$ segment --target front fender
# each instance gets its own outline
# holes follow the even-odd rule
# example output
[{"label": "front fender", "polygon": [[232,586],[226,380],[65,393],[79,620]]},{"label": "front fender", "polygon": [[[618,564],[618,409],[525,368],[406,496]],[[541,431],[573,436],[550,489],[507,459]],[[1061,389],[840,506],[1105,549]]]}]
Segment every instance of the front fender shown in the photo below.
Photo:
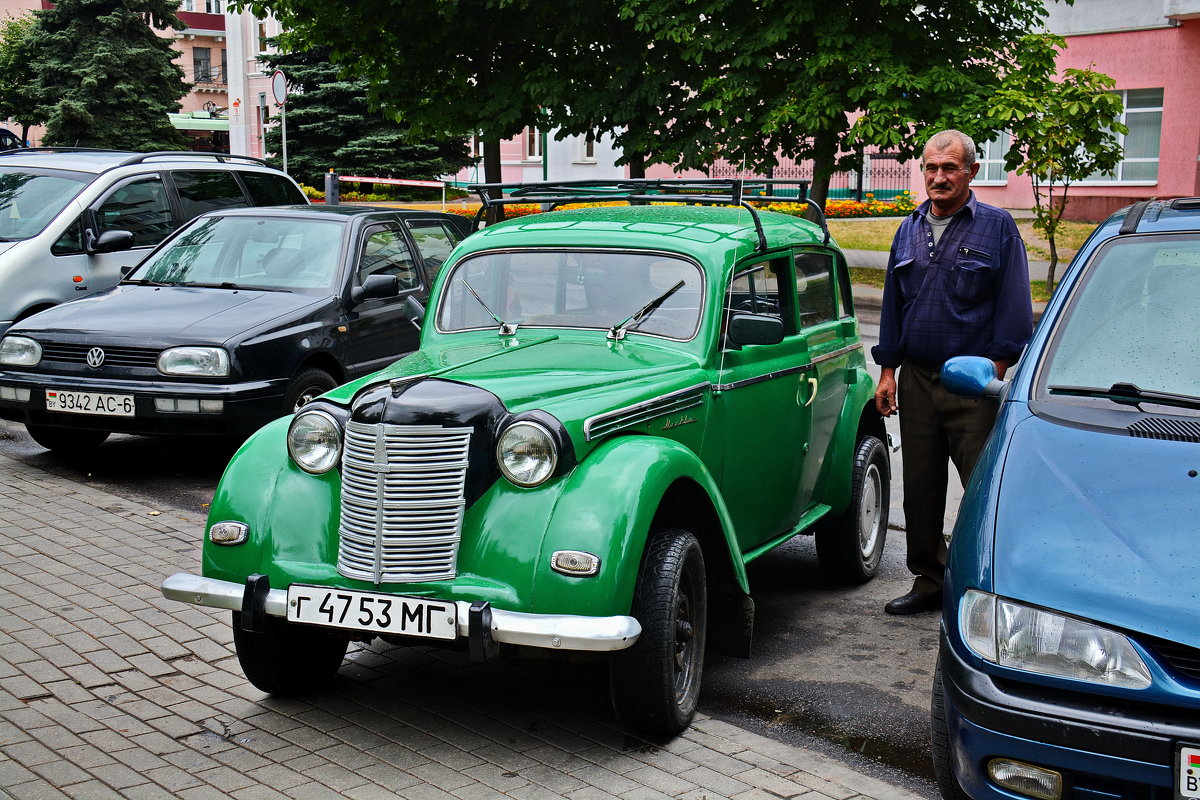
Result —
[{"label": "front fender", "polygon": [[[690,481],[708,496],[715,516],[716,548],[722,547],[742,592],[748,593],[748,583],[732,524],[716,483],[696,454],[675,441],[649,436],[619,436],[598,446],[567,478],[546,529],[536,567],[533,604],[537,611],[598,616],[629,613],[634,589],[645,545],[664,497],[677,481]],[[589,552],[600,558],[599,574],[589,577],[566,576],[551,569],[552,554],[560,549]]]},{"label": "front fender", "polygon": [[836,433],[817,483],[815,494],[830,506],[830,516],[835,517],[844,512],[850,502],[852,486],[851,475],[859,437],[864,433],[878,436],[886,447],[887,443],[885,423],[874,407],[874,380],[864,367],[858,367],[853,373],[855,382],[849,386],[838,420]]}]

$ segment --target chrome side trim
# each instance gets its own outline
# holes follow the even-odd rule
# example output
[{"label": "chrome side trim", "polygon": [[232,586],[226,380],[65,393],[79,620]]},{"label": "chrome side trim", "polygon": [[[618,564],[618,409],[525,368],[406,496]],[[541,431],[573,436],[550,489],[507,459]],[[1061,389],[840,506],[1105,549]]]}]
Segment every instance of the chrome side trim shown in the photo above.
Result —
[{"label": "chrome side trim", "polygon": [[810,363],[749,378],[726,384],[713,384],[713,390],[718,391],[727,391],[763,382],[790,375],[799,374],[810,371],[814,368],[814,364]]},{"label": "chrome side trim", "polygon": [[[574,615],[539,614],[493,609],[491,613],[493,641],[557,650],[605,652],[628,648],[636,642],[641,632],[640,622],[630,616],[591,617]],[[207,607],[241,610],[245,588],[242,584],[181,572],[168,577],[162,584],[161,591],[167,599]],[[271,589],[267,597],[265,611],[269,616],[286,617],[287,590]],[[458,636],[469,636],[469,611],[471,603],[467,601],[456,601],[458,620]]]},{"label": "chrome side trim", "polygon": [[613,411],[593,416],[584,421],[585,440],[589,441],[616,431],[643,423],[654,418],[674,413],[700,405],[703,401],[703,393],[711,384],[697,384],[691,387]]},{"label": "chrome side trim", "polygon": [[856,344],[850,345],[833,352],[819,356],[813,359],[811,363],[816,364],[844,356],[854,351],[863,349],[863,345],[861,342]]}]

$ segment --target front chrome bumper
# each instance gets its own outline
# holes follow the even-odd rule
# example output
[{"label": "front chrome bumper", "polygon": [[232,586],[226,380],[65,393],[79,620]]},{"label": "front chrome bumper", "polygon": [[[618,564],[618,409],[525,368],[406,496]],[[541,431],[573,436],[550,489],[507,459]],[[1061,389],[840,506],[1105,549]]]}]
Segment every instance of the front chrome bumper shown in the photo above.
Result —
[{"label": "front chrome bumper", "polygon": [[[641,631],[640,623],[631,616],[592,617],[575,615],[537,614],[490,609],[490,639],[495,642],[567,651],[614,651],[628,648],[635,643]],[[242,611],[246,595],[246,585],[180,572],[165,579],[161,586],[162,594],[168,599],[196,605]],[[267,616],[287,617],[287,590],[272,588],[264,594],[262,610]],[[472,603],[457,600],[458,636],[465,638],[471,637],[470,623]]]}]

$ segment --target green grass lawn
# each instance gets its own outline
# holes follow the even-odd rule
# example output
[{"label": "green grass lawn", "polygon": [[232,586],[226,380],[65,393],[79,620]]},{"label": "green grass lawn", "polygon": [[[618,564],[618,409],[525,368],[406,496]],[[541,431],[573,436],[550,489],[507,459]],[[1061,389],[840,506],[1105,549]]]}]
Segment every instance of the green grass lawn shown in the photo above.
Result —
[{"label": "green grass lawn", "polygon": [[[850,270],[852,283],[870,286],[882,289],[884,284],[885,270],[867,267],[852,267]],[[1046,289],[1046,281],[1031,281],[1031,299],[1036,302],[1048,300],[1050,296]]]}]

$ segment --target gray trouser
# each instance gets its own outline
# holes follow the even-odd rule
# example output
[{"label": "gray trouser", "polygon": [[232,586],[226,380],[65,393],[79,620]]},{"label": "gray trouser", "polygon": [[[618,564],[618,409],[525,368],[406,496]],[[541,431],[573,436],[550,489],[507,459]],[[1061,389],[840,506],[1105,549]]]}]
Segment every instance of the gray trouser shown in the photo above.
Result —
[{"label": "gray trouser", "polygon": [[966,398],[951,394],[940,384],[940,367],[928,367],[905,360],[898,373],[899,426],[901,435],[904,491],[903,504],[906,528],[907,566],[915,576],[913,591],[923,595],[941,593],[947,549],[943,533],[948,475],[948,460],[953,461],[963,485],[967,482],[992,429],[998,410],[998,404],[991,398]]}]

